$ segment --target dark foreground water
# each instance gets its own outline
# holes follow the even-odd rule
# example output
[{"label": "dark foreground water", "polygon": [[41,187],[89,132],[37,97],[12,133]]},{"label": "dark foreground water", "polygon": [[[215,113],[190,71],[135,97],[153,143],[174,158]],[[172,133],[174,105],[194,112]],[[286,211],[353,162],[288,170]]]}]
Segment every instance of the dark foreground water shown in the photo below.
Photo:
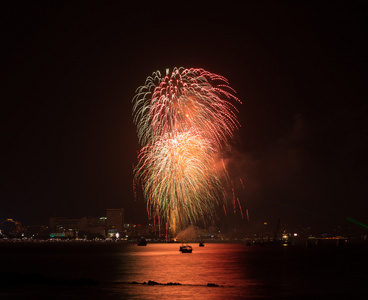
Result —
[{"label": "dark foreground water", "polygon": [[193,253],[185,254],[178,251],[180,244],[148,244],[145,248],[133,244],[106,242],[95,243],[87,242],[8,243],[1,242],[0,247],[0,299],[253,299],[257,298],[282,299],[367,299],[368,273],[368,244],[362,244],[337,247],[333,244],[306,248],[304,245],[294,246],[275,245],[262,247],[256,245],[248,246],[244,244],[219,244],[207,243],[203,248],[193,243]]}]

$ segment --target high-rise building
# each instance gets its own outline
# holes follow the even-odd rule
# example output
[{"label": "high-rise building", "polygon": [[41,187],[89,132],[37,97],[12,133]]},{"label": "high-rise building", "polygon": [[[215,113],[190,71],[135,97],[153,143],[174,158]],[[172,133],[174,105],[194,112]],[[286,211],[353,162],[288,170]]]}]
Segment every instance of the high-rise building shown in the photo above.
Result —
[{"label": "high-rise building", "polygon": [[[80,237],[82,236],[77,234],[81,232],[87,232],[100,235],[105,236],[106,232],[106,217],[92,217],[88,216],[90,217],[72,218],[59,217],[57,218],[49,218],[49,227],[53,237],[60,236],[67,237],[65,236],[76,237]],[[63,236],[58,234],[63,233]]]},{"label": "high-rise building", "polygon": [[123,208],[120,208],[116,209],[106,209],[106,219],[107,217],[106,223],[107,227],[112,229],[116,229],[117,232],[121,232],[123,231],[124,219],[124,210]]},{"label": "high-rise building", "polygon": [[49,227],[52,232],[60,232],[66,230],[73,230],[71,231],[78,230],[86,230],[87,226],[87,217],[77,218],[72,218],[58,217],[56,218],[50,218],[49,221]]}]

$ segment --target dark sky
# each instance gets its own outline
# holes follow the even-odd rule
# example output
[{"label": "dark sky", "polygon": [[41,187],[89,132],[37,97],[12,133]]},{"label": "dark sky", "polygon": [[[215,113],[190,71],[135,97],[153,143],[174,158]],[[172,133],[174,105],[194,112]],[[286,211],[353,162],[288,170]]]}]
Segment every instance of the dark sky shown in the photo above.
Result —
[{"label": "dark sky", "polygon": [[364,2],[344,1],[272,1],[244,1],[243,5],[225,1],[217,5],[212,2],[156,2],[146,5],[128,5],[123,1],[99,2],[83,1],[13,2],[1,7],[1,147],[0,219],[10,217],[28,224],[47,223],[49,216],[103,216],[106,208],[125,207],[127,222],[143,222],[147,220],[143,202],[135,202],[132,190],[132,165],[136,163],[139,147],[132,118],[132,99],[136,90],[153,71],[176,67],[199,67],[226,77],[243,103],[239,109],[239,117],[242,127],[237,133],[236,145],[229,167],[234,177],[244,178],[245,190],[239,192],[243,209],[248,208],[251,219],[257,221],[282,219],[286,222],[323,227],[343,223],[348,216],[368,225],[367,180],[367,44],[367,6]]}]

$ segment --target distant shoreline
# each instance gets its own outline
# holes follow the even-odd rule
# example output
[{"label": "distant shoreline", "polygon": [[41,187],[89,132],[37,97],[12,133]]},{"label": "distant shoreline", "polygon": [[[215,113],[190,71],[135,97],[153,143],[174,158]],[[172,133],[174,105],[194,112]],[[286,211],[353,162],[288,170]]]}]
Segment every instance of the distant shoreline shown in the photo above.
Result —
[{"label": "distant shoreline", "polygon": [[[280,240],[273,241],[257,239],[229,240],[212,240],[206,241],[204,240],[181,241],[171,241],[167,242],[163,241],[153,241],[147,238],[148,245],[153,244],[198,244],[201,242],[205,244],[244,244],[244,245],[257,247],[262,246],[274,246],[278,245],[289,246],[296,246],[317,247],[326,245],[347,246],[347,245],[364,244],[368,245],[368,240],[361,238],[348,238],[344,237],[334,238],[324,238],[314,237],[312,238],[298,238],[288,242]],[[0,244],[96,244],[119,245],[136,245],[138,241],[126,240],[102,240],[94,239],[96,240],[78,239],[48,239],[44,240],[40,239],[0,239]]]}]

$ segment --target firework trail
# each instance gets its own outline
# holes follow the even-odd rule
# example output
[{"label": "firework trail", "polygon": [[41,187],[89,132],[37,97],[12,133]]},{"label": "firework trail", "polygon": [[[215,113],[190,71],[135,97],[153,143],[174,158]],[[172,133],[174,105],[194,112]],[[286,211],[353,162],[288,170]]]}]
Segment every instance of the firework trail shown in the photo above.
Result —
[{"label": "firework trail", "polygon": [[233,137],[233,133],[239,126],[236,116],[237,110],[232,102],[241,102],[234,95],[235,91],[229,87],[227,80],[223,77],[201,69],[174,68],[172,72],[163,78],[158,70],[147,78],[145,84],[137,89],[133,102],[133,112],[134,122],[137,126],[138,138],[142,148],[138,156],[138,163],[134,170],[134,181],[142,186],[144,196],[147,202],[147,210],[150,216],[160,216],[171,225],[173,231],[183,228],[190,224],[194,224],[200,221],[204,223],[215,216],[215,212],[219,202],[226,199],[225,187],[230,183],[229,177],[221,156],[221,150],[228,145],[228,140]]}]

